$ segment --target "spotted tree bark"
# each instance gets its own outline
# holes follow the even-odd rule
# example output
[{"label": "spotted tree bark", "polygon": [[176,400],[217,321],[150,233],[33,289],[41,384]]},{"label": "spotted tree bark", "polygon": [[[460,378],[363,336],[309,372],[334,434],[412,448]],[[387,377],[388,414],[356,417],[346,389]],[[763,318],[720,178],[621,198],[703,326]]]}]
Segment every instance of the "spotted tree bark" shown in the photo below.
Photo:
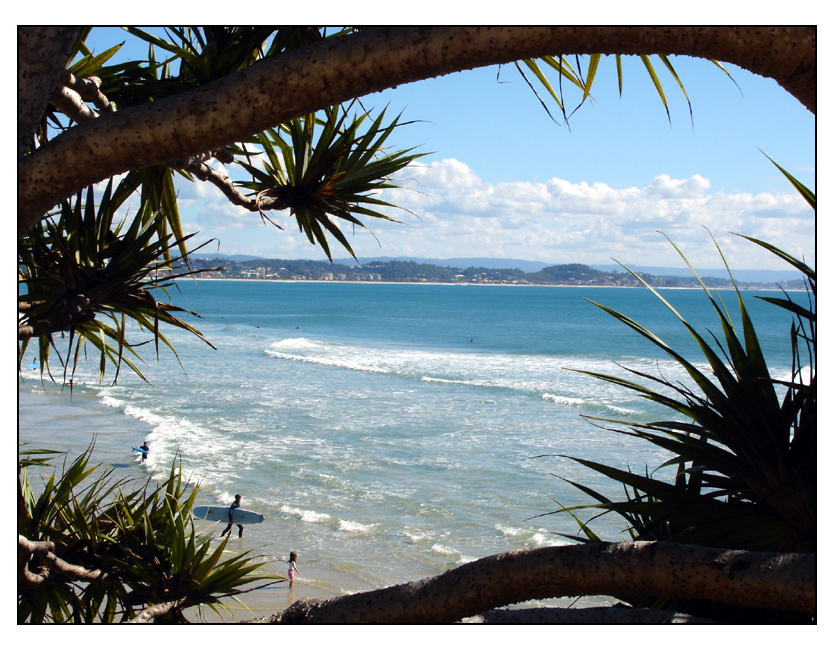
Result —
[{"label": "spotted tree bark", "polygon": [[44,114],[48,102],[65,70],[68,55],[80,32],[80,27],[33,26],[23,27],[18,26],[18,159],[22,158],[29,146],[33,144],[35,131]]},{"label": "spotted tree bark", "polygon": [[[761,75],[772,77],[814,113],[816,108],[816,30],[812,27],[687,27],[575,26],[571,27],[380,27],[332,40],[323,40],[262,62],[213,83],[167,99],[113,113],[73,127],[21,161],[18,172],[18,234],[20,238],[54,205],[89,185],[131,169],[201,154],[237,141],[279,123],[325,107],[402,84],[468,69],[546,55],[573,54],[681,54],[733,63]],[[49,66],[40,79],[50,95],[55,82],[53,69]],[[22,101],[39,104],[28,95],[41,92],[35,83],[21,89]],[[25,48],[20,54],[20,66],[30,65],[34,50]],[[21,28],[22,40],[37,40],[36,28]]]},{"label": "spotted tree bark", "polygon": [[780,554],[717,549],[667,543],[641,542],[637,543],[596,543],[516,551],[487,557],[423,580],[326,600],[301,600],[269,619],[270,623],[438,623],[453,622],[507,605],[537,599],[584,595],[638,594],[657,597],[706,599],[731,604],[813,613],[816,609],[816,554]]}]

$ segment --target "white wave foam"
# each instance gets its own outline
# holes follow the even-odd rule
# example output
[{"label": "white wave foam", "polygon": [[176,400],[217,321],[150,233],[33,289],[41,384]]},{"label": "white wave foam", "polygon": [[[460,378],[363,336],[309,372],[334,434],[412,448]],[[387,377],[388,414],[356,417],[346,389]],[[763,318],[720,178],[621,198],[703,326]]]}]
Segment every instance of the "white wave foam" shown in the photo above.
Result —
[{"label": "white wave foam", "polygon": [[446,546],[439,543],[434,543],[431,548],[431,551],[446,556],[458,555],[460,553],[456,550]]},{"label": "white wave foam", "polygon": [[[457,352],[364,346],[347,343],[329,343],[301,338],[291,338],[273,342],[264,352],[275,359],[340,368],[354,371],[395,375],[419,379],[425,383],[505,389],[543,396],[544,400],[571,406],[582,404],[584,400],[569,397],[573,392],[588,390],[587,376],[567,370],[567,366],[600,373],[615,373],[622,370],[610,359],[588,357],[472,352]],[[600,400],[621,394],[624,389],[600,382],[595,387],[593,396],[582,396],[587,400]],[[674,369],[657,360],[630,358],[623,363],[636,369],[649,364],[653,367],[659,363],[673,381],[678,374]]]},{"label": "white wave foam", "polygon": [[311,523],[320,523],[331,522],[335,520],[331,515],[324,513],[320,513],[310,510],[305,510],[283,505],[280,510],[284,513],[295,516],[304,522]]},{"label": "white wave foam", "polygon": [[616,414],[621,415],[636,415],[642,413],[641,411],[613,405],[604,405],[604,408]]},{"label": "white wave foam", "polygon": [[572,406],[584,404],[586,402],[581,399],[545,393],[542,397],[543,400],[557,404]]},{"label": "white wave foam", "polygon": [[506,525],[498,524],[494,527],[507,538],[528,547],[559,546],[569,544],[564,541],[551,537],[550,532],[541,529],[535,530],[531,530],[517,527],[513,527]]},{"label": "white wave foam", "polygon": [[229,493],[225,491],[221,491],[218,493],[216,493],[218,497],[217,498],[218,503],[222,505],[227,505],[225,504],[231,505],[234,500],[234,495]]},{"label": "white wave foam", "polygon": [[428,540],[428,536],[424,534],[420,533],[412,533],[408,531],[405,531],[404,534],[410,543],[414,544],[422,542]]},{"label": "white wave foam", "polygon": [[117,399],[110,396],[105,396],[101,397],[100,403],[105,406],[115,408],[119,408],[125,403],[122,401]]},{"label": "white wave foam", "polygon": [[536,547],[543,546],[547,539],[542,533],[535,533],[527,539],[527,543],[532,545]]},{"label": "white wave foam", "polygon": [[365,365],[353,360],[335,357],[315,357],[289,353],[285,353],[274,349],[267,349],[265,354],[279,359],[316,364],[326,366],[346,368],[346,369],[360,371],[376,373],[387,373],[391,371],[378,366]]},{"label": "white wave foam", "polygon": [[374,530],[378,526],[375,524],[367,525],[363,525],[357,522],[345,520],[340,520],[338,526],[338,530],[350,533],[366,533]]},{"label": "white wave foam", "polygon": [[279,350],[313,350],[327,347],[329,345],[320,341],[311,340],[304,338],[289,338],[275,342],[270,345],[270,349]]},{"label": "white wave foam", "polygon": [[784,382],[798,382],[801,376],[801,378],[804,383],[808,383],[811,376],[811,370],[809,364],[801,368],[800,373],[795,379],[790,370],[783,370],[779,371],[775,370],[770,370],[771,377],[776,380]]},{"label": "white wave foam", "polygon": [[474,381],[452,380],[425,376],[420,379],[424,382],[429,382],[449,384],[470,385],[482,385],[482,383],[472,382]]},{"label": "white wave foam", "polygon": [[138,419],[154,427],[158,426],[164,422],[163,418],[146,409],[135,407],[131,405],[127,405],[124,410],[125,415]]}]

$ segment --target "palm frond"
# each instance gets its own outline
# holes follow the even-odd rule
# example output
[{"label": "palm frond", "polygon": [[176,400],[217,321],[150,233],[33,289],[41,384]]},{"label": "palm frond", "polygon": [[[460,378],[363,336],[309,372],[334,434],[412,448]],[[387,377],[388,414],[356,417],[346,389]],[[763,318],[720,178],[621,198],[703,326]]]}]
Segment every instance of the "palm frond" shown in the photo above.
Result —
[{"label": "palm frond", "polygon": [[252,191],[259,199],[274,199],[278,208],[288,210],[310,242],[321,246],[328,258],[332,259],[327,235],[332,236],[353,256],[352,248],[335,220],[341,220],[362,228],[368,228],[356,215],[364,215],[388,221],[395,221],[392,217],[367,206],[394,207],[374,196],[381,191],[399,187],[392,176],[422,155],[408,150],[387,152],[383,144],[400,123],[400,115],[384,127],[384,109],[364,133],[360,129],[367,115],[359,115],[348,121],[348,110],[332,106],[321,120],[312,115],[292,121],[280,131],[269,129],[256,138],[264,151],[263,170],[249,163],[240,163],[252,175],[252,180],[240,182],[240,186]]},{"label": "palm frond", "polygon": [[[565,480],[598,501],[560,510],[553,513],[590,509],[616,513],[625,519],[633,539],[673,540],[681,543],[769,551],[809,551],[815,549],[816,525],[815,445],[816,441],[816,353],[815,306],[809,289],[808,308],[797,304],[790,296],[780,299],[765,297],[766,302],[791,313],[795,319],[789,335],[795,361],[792,382],[772,380],[755,328],[740,291],[735,287],[740,316],[740,333],[735,327],[725,303],[704,284],[682,252],[670,241],[700,283],[720,322],[722,338],[713,335],[715,348],[688,323],[667,300],[632,271],[677,318],[695,340],[707,361],[713,381],[695,364],[640,324],[612,309],[594,303],[661,349],[685,370],[695,385],[690,388],[650,373],[623,368],[639,380],[577,369],[570,369],[625,388],[670,410],[682,419],[642,422],[586,417],[606,429],[648,442],[674,455],[652,473],[638,474],[584,459],[567,457],[625,487],[626,499],[614,501],[577,482]],[[801,269],[815,291],[815,271],[773,246],[747,237]],[[671,481],[653,476],[674,467],[676,471]],[[716,241],[712,239],[729,273],[729,266]],[[582,531],[588,540],[588,524],[583,522]]]}]

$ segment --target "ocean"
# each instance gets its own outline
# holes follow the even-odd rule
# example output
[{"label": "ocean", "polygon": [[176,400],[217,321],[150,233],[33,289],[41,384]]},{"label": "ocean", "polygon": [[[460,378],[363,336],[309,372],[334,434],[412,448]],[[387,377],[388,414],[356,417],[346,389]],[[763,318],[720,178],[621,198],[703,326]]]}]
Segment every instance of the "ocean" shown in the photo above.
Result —
[{"label": "ocean", "polygon": [[[623,312],[693,359],[703,360],[694,341],[674,315],[646,289],[625,288],[239,281],[186,281],[171,289],[173,302],[201,315],[188,318],[218,350],[187,333],[163,329],[180,359],[161,343],[158,362],[152,342],[139,347],[147,383],[124,367],[114,386],[112,368],[100,385],[95,350],[79,366],[71,389],[25,369],[19,376],[19,438],[21,443],[80,453],[95,439],[93,459],[105,469],[140,480],[166,476],[177,454],[186,476],[199,487],[198,504],[230,504],[236,492],[243,495],[243,507],[265,514],[266,522],[246,527],[243,539],[231,539],[232,551],[253,548],[269,562],[264,571],[284,574],[289,551],[297,551],[300,575],[291,591],[285,582],[267,589],[258,597],[272,613],[303,597],[330,597],[424,578],[490,554],[535,546],[571,544],[560,533],[577,534],[577,525],[569,515],[546,515],[562,505],[585,504],[590,499],[561,478],[585,484],[608,496],[621,497],[622,488],[565,457],[587,458],[623,468],[654,470],[671,456],[636,439],[602,429],[584,417],[647,420],[671,414],[619,387],[595,380],[570,368],[626,375],[621,366],[686,382],[685,376],[658,348],[584,298]],[[743,292],[774,378],[790,375],[789,318],[784,311],[752,297],[776,292]],[[701,290],[659,290],[702,335],[720,334],[719,323]],[[592,527],[604,540],[625,540],[622,520],[614,516],[596,519]],[[149,442],[149,461],[143,465],[131,447]],[[738,313],[733,292],[720,292],[733,315]],[[200,521],[200,528],[218,534],[223,525]],[[148,333],[134,332],[134,341],[148,340]],[[585,601],[585,606],[608,602],[599,597]]]}]

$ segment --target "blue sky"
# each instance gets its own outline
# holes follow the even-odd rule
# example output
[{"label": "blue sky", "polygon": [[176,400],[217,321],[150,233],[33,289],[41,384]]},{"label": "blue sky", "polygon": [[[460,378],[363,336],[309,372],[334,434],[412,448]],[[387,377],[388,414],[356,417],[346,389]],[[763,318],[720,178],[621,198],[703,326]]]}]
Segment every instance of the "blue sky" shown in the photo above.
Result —
[{"label": "blue sky", "polygon": [[[680,259],[658,230],[673,238],[697,267],[719,267],[720,261],[703,225],[711,230],[736,269],[784,268],[783,263],[727,232],[735,231],[770,241],[815,264],[815,217],[759,148],[811,188],[815,190],[816,118],[774,82],[726,65],[741,90],[718,68],[706,61],[680,57],[671,58],[692,102],[694,129],[683,94],[659,61],[654,62],[670,104],[671,124],[644,68],[637,58],[624,59],[624,91],[619,98],[613,57],[604,57],[595,81],[593,99],[571,116],[569,130],[552,101],[547,105],[560,124],[554,123],[513,66],[493,67],[410,84],[361,99],[366,109],[387,107],[390,115],[403,111],[403,121],[419,120],[402,128],[393,138],[395,147],[431,152],[404,176],[417,192],[393,192],[386,198],[416,213],[392,212],[403,224],[368,223],[377,239],[361,230],[349,237],[358,256],[473,257],[507,257],[558,263],[608,264],[613,257],[626,264],[681,266]],[[264,227],[258,217],[232,206],[210,186],[183,183],[180,189],[182,217],[187,230],[200,231],[199,239],[218,238],[221,253],[243,253],[268,257],[324,259],[323,253],[298,233],[291,218],[278,217],[286,231]],[[89,42],[99,48],[130,37],[107,29]],[[345,256],[334,242],[334,257]]]}]

